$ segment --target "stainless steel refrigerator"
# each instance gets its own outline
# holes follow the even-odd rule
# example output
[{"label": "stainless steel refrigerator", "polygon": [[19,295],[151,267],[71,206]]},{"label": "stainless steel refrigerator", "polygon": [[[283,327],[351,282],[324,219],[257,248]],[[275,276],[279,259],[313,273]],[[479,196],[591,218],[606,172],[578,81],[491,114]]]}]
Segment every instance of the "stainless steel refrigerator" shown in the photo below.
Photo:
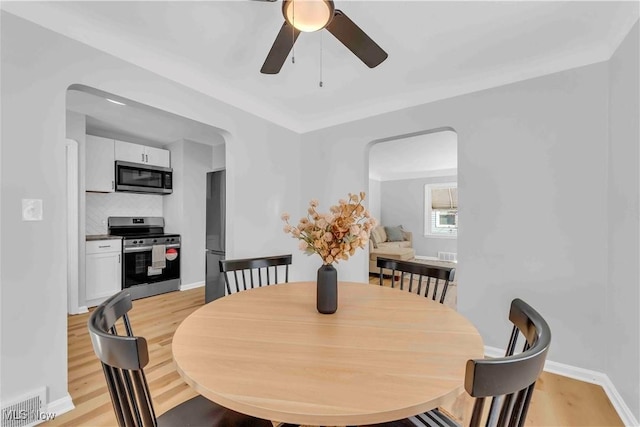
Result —
[{"label": "stainless steel refrigerator", "polygon": [[219,268],[219,261],[225,259],[225,230],[226,188],[225,171],[220,171],[207,173],[206,226],[206,259],[205,302],[207,303],[225,295],[225,288],[224,279]]}]

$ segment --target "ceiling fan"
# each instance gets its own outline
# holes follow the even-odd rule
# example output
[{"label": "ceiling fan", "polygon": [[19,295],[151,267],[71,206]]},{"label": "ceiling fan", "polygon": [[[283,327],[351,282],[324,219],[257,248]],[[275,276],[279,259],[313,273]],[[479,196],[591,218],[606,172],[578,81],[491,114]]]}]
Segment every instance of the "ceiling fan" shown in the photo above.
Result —
[{"label": "ceiling fan", "polygon": [[342,11],[335,9],[333,0],[283,0],[282,10],[285,20],[271,48],[261,69],[261,73],[268,74],[276,74],[280,71],[300,32],[314,32],[325,28],[370,68],[374,68],[387,58],[388,54],[351,20]]}]

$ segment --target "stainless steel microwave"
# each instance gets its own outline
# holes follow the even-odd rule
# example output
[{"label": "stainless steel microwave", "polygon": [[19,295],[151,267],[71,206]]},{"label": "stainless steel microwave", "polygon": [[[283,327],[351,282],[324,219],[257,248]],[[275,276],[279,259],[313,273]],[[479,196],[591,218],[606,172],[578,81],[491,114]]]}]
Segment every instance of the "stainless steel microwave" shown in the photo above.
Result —
[{"label": "stainless steel microwave", "polygon": [[173,181],[172,172],[171,168],[142,164],[120,161],[115,161],[115,191],[120,192],[148,193],[153,194],[171,194]]}]

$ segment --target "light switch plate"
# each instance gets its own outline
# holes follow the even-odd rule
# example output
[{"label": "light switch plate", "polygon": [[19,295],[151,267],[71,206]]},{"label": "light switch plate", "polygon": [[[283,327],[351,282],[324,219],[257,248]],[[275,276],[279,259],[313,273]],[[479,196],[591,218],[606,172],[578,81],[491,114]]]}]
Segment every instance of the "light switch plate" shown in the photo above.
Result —
[{"label": "light switch plate", "polygon": [[43,203],[42,199],[22,199],[22,221],[43,221]]}]

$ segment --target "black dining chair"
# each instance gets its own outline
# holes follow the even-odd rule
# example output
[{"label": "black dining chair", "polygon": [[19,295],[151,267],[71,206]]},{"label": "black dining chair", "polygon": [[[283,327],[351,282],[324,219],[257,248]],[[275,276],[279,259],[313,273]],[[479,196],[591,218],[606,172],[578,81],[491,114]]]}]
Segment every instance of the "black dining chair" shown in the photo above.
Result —
[{"label": "black dining chair", "polygon": [[[505,357],[489,359],[468,360],[466,365],[465,390],[475,400],[469,426],[477,427],[481,425],[503,427],[520,427],[524,424],[536,382],[542,372],[551,340],[551,331],[546,321],[537,311],[520,299],[513,299],[508,318],[514,324]],[[452,419],[442,411],[436,409],[411,418],[427,426],[451,427],[460,425],[457,421]],[[399,427],[408,425],[409,419],[374,425],[376,427]],[[525,338],[522,352],[516,353],[519,334]],[[487,398],[492,398],[488,413],[484,416],[484,406]]]},{"label": "black dining chair", "polygon": [[[163,414],[156,417],[148,384],[143,369],[149,362],[147,342],[143,337],[134,336],[127,314],[132,308],[131,296],[128,290],[123,290],[98,306],[91,315],[88,322],[88,327],[94,351],[101,362],[119,427],[153,427],[168,426],[185,427],[189,426],[240,427],[273,427],[273,422],[238,413],[212,402],[200,395],[182,403]],[[116,323],[122,319],[120,327],[124,326],[125,334],[119,336]]]},{"label": "black dining chair", "polygon": [[[395,288],[396,278],[396,272],[400,273],[398,283],[401,290],[406,290],[438,301],[444,303],[447,291],[449,287],[450,283],[454,281],[456,269],[452,267],[436,266],[423,263],[408,261],[404,261],[378,257],[377,262],[377,266],[380,270],[379,278],[380,282],[380,286],[383,286],[383,270],[391,270],[391,287]],[[408,275],[409,280],[405,287],[405,279]]]},{"label": "black dining chair", "polygon": [[220,270],[224,275],[224,277],[227,293],[231,295],[231,281],[235,284],[235,292],[280,283],[278,279],[278,269],[284,269],[284,283],[288,282],[289,265],[292,263],[292,254],[285,255],[240,259],[219,260]]}]

